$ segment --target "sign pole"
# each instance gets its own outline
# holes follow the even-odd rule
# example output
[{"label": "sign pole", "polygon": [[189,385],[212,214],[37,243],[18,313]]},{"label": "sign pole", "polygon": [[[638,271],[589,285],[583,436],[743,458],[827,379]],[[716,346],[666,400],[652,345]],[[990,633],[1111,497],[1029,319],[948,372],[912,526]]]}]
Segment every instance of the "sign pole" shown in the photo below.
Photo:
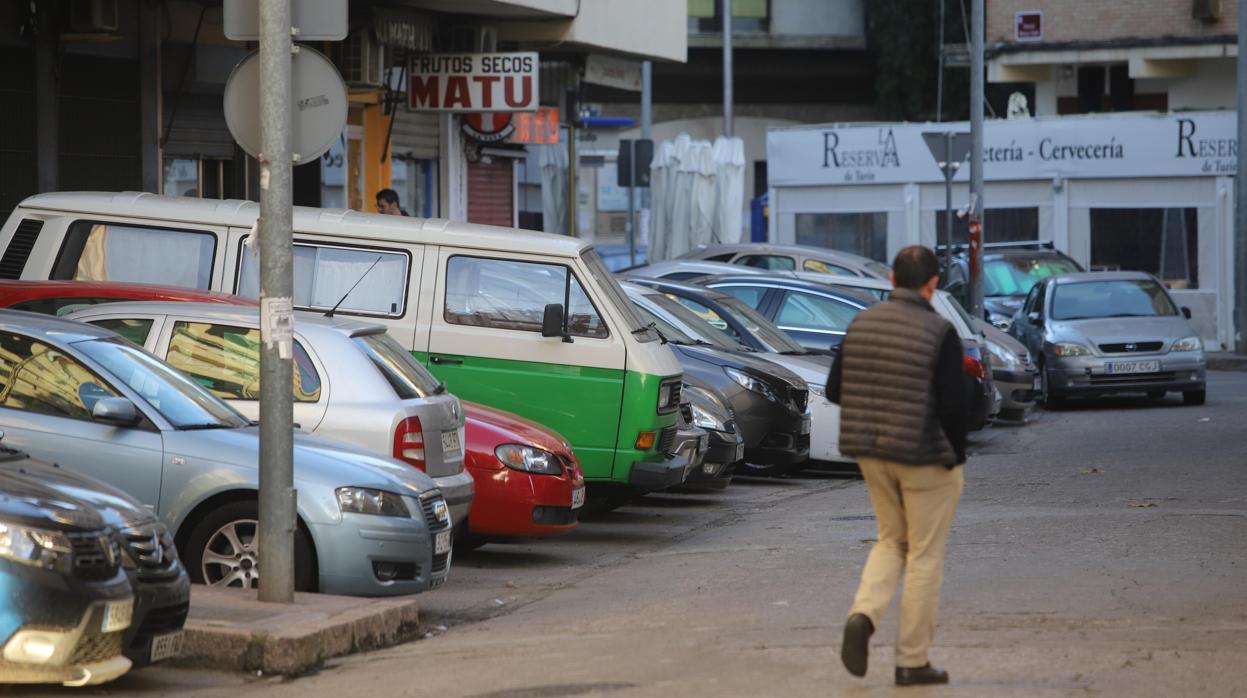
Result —
[{"label": "sign pole", "polygon": [[292,53],[297,50],[292,41],[291,0],[266,0],[259,4],[260,116],[261,138],[260,169],[260,213],[258,229],[260,264],[261,365],[260,402],[259,517],[258,541],[263,541],[263,577],[259,587],[259,601],[292,603],[294,599],[294,536],[296,524],[296,494],[293,485],[292,349],[293,345],[292,216],[292,110],[291,97]]},{"label": "sign pole", "polygon": [[733,58],[732,35],[733,31],[732,12],[732,0],[722,0],[723,50],[723,91],[724,135],[729,138],[734,135],[733,92]]},{"label": "sign pole", "polygon": [[984,103],[984,0],[972,0],[971,23],[971,88],[970,92],[971,142],[971,202],[970,221],[972,234],[969,247],[970,289],[970,313],[975,317],[983,317],[983,294],[981,272],[981,227],[984,205],[984,127],[983,123]]},{"label": "sign pole", "polygon": [[636,166],[636,140],[628,141],[629,155],[628,205],[628,216],[626,226],[626,230],[629,248],[629,254],[630,266],[636,266],[635,217]]},{"label": "sign pole", "polygon": [[943,166],[946,192],[945,225],[944,237],[945,241],[944,255],[945,259],[945,283],[951,278],[953,239],[953,219],[954,215],[952,201],[952,182],[956,170],[953,163],[952,147],[954,134],[950,131],[944,133],[944,159]]},{"label": "sign pole", "polygon": [[1236,172],[1234,255],[1235,260],[1234,275],[1234,291],[1235,349],[1240,354],[1247,354],[1247,164],[1242,154],[1243,145],[1247,143],[1247,38],[1247,12],[1240,11],[1238,17],[1238,46],[1236,83],[1237,91],[1237,141],[1239,149]]}]

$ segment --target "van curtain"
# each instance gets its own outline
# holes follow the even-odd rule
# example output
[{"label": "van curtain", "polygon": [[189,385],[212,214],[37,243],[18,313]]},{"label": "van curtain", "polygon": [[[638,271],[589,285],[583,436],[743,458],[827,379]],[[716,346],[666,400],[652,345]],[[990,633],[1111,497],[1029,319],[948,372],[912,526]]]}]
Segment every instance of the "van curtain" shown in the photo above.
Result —
[{"label": "van curtain", "polygon": [[649,259],[655,261],[673,258],[699,246],[736,243],[742,239],[745,157],[743,139],[721,137],[712,142],[692,139],[688,134],[681,134],[673,140],[663,141],[656,146],[651,168],[651,199]]}]

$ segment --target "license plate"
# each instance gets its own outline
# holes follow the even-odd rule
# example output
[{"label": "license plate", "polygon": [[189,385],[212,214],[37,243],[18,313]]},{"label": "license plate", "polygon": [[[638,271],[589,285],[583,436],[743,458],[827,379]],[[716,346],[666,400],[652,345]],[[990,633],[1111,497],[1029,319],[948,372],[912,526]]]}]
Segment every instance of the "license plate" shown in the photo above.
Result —
[{"label": "license plate", "polygon": [[801,429],[800,433],[803,435],[809,434],[811,430],[811,420],[807,418],[802,421]]},{"label": "license plate", "polygon": [[450,552],[452,545],[451,531],[448,530],[435,534],[434,547],[434,554],[442,554]]},{"label": "license plate", "polygon": [[1105,364],[1105,372],[1111,374],[1154,373],[1160,372],[1160,363],[1157,359],[1148,361],[1120,361]]},{"label": "license plate", "polygon": [[123,630],[131,625],[133,610],[133,600],[129,600],[110,602],[106,604],[100,630],[105,633]]},{"label": "license plate", "polygon": [[585,502],[585,493],[586,491],[584,487],[575,489],[572,493],[571,506],[572,509],[577,509],[583,506]]},{"label": "license plate", "polygon": [[183,645],[184,635],[181,631],[157,636],[153,638],[150,653],[150,662],[156,662],[180,656]]},{"label": "license plate", "polygon": [[1033,380],[1033,390],[1037,392],[1042,389],[1042,380],[1040,376],[1036,375]]},{"label": "license plate", "polygon": [[442,450],[444,454],[457,452],[461,449],[457,430],[450,431],[442,431],[441,436]]},{"label": "license plate", "polygon": [[744,456],[745,448],[742,442],[736,446],[736,448],[733,463],[743,460]]}]

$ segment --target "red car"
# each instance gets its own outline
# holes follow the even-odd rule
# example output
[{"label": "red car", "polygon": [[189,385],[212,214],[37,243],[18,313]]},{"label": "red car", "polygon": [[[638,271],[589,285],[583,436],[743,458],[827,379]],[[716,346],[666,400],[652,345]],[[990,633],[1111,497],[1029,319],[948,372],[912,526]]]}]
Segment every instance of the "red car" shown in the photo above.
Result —
[{"label": "red car", "polygon": [[508,412],[464,401],[465,415],[466,467],[474,479],[475,497],[467,519],[468,534],[463,542],[471,548],[490,539],[521,537],[544,537],[566,533],[577,525],[579,511],[584,502],[585,485],[580,465],[568,443],[556,433],[538,424]]},{"label": "red car", "polygon": [[117,282],[75,281],[64,280],[32,281],[0,280],[0,307],[58,316],[70,313],[89,305],[120,301],[160,301],[203,302],[254,306],[254,300],[228,294],[180,287]]}]

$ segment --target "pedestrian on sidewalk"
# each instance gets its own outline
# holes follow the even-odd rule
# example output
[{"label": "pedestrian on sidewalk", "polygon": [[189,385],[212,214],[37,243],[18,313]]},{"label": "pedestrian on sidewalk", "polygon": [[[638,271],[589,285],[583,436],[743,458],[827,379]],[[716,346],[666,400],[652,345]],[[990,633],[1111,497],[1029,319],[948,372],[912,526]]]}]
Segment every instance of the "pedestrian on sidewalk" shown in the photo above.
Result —
[{"label": "pedestrian on sidewalk", "polygon": [[969,395],[963,368],[963,347],[953,326],[934,311],[930,303],[940,278],[936,253],[923,246],[902,248],[894,260],[891,278],[895,289],[889,299],[864,310],[850,324],[828,379],[826,398],[841,406],[840,451],[858,460],[874,508],[878,529],[877,541],[868,556],[844,632],[841,655],[845,668],[856,677],[866,675],[869,641],[905,573],[895,654],[895,679],[897,686],[948,683],[948,672],[930,666],[928,649],[934,635],[944,561],[945,542],[962,491]]}]

